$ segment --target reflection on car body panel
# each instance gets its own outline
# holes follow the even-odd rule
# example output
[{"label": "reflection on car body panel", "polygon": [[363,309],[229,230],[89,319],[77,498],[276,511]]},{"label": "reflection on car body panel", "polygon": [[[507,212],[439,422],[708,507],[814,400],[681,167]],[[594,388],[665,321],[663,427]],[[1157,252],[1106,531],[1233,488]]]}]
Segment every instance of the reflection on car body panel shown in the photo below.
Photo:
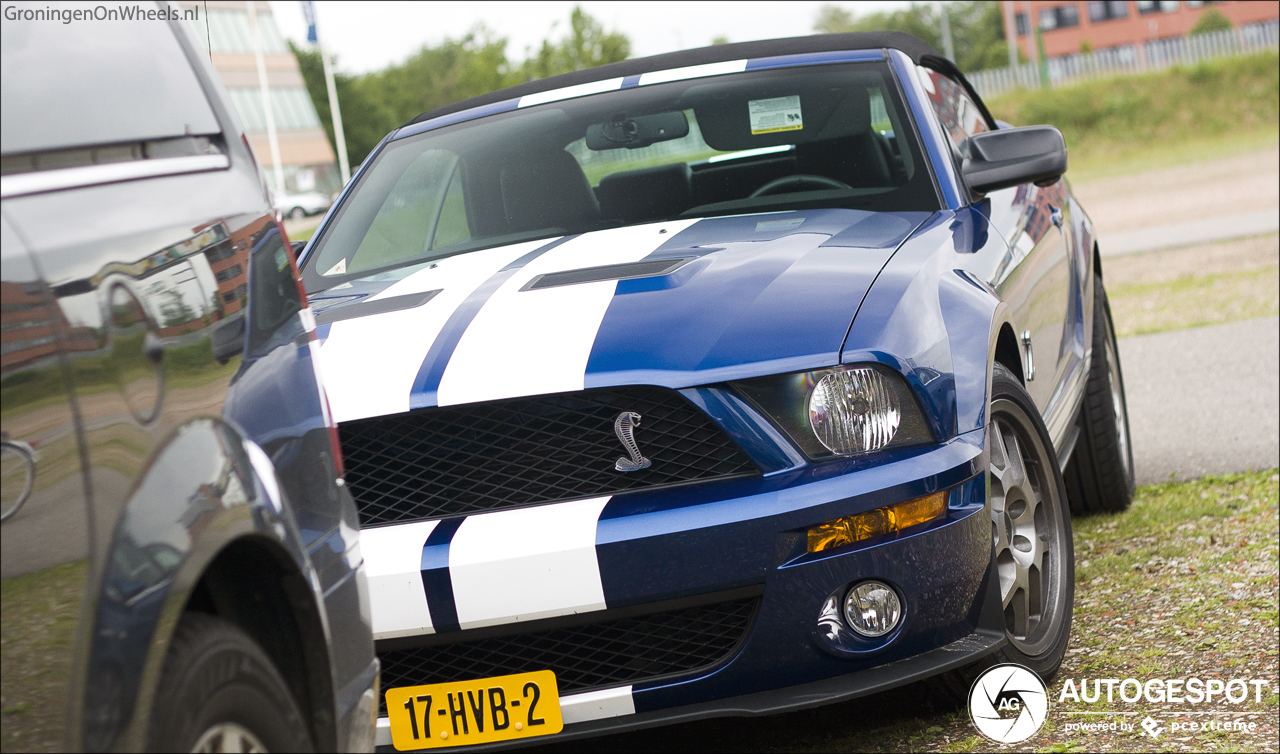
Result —
[{"label": "reflection on car body panel", "polygon": [[[340,487],[341,465],[314,360],[314,322],[298,281],[294,256],[226,97],[184,26],[176,22],[120,27],[106,37],[76,25],[5,24],[5,111],[28,113],[4,132],[5,175],[53,177],[43,189],[4,198],[3,288],[3,432],[40,451],[31,499],[3,525],[4,704],[23,713],[5,716],[5,748],[90,750],[190,749],[201,736],[202,703],[188,689],[203,655],[191,647],[232,647],[233,668],[252,667],[278,689],[262,704],[277,705],[270,724],[250,732],[276,750],[365,748],[372,734],[369,716],[376,673],[353,503]],[[47,122],[59,106],[32,111],[36,99],[91,80],[112,97],[101,134],[81,123]],[[133,171],[124,180],[75,182],[65,166],[168,159],[184,148],[218,156],[217,170]],[[69,45],[95,63],[84,77],[70,76],[47,53]],[[24,64],[48,75],[44,94],[10,84],[10,70]],[[148,67],[156,67],[155,92],[182,83],[183,90],[148,110]],[[124,146],[97,144],[113,128],[127,134]],[[128,42],[149,50],[143,57],[112,51]],[[232,690],[245,679],[234,674],[219,681]]]}]

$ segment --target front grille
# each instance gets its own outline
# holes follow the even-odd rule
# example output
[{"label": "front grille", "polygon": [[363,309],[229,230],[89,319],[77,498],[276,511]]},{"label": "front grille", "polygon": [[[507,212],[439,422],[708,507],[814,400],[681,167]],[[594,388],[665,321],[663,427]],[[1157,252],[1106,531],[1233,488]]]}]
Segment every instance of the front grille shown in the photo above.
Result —
[{"label": "front grille", "polygon": [[[707,480],[757,474],[757,468],[718,426],[677,392],[658,387],[631,386],[428,409],[342,423],[339,428],[347,481],[358,507],[362,526],[440,518]],[[627,454],[614,432],[614,421],[622,411],[634,411],[643,417],[634,434],[642,453],[653,462],[649,468],[625,473],[615,470],[615,461]]]},{"label": "front grille", "polygon": [[590,624],[448,644],[380,652],[383,688],[461,681],[549,669],[555,673],[560,694],[564,694],[688,673],[716,665],[731,656],[748,632],[759,597],[748,598]]}]

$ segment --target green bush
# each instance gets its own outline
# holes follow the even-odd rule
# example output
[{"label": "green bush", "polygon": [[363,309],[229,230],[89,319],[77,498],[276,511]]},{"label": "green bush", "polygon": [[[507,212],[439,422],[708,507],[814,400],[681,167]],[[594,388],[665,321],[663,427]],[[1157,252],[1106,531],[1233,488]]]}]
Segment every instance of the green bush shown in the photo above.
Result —
[{"label": "green bush", "polygon": [[1220,59],[1152,73],[1116,77],[1045,90],[1019,90],[996,98],[988,103],[994,117],[1018,125],[1053,124],[1063,132],[1069,149],[1081,155],[1122,150],[1129,147],[1178,142],[1280,128],[1280,57],[1275,50],[1262,53]]},{"label": "green bush", "polygon": [[1216,8],[1209,8],[1204,11],[1188,34],[1190,36],[1200,35],[1233,28],[1228,17]]}]

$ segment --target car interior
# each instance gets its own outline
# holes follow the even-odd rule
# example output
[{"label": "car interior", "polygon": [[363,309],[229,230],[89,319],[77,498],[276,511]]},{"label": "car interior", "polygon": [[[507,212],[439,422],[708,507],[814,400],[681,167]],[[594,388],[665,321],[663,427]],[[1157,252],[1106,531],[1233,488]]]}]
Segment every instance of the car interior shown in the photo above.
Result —
[{"label": "car interior", "polygon": [[680,218],[825,207],[846,207],[879,211],[933,211],[940,205],[916,143],[885,65],[861,63],[781,69],[635,88],[512,111],[392,141],[375,160],[317,243],[304,272],[309,290],[318,290],[370,272],[516,241]]}]

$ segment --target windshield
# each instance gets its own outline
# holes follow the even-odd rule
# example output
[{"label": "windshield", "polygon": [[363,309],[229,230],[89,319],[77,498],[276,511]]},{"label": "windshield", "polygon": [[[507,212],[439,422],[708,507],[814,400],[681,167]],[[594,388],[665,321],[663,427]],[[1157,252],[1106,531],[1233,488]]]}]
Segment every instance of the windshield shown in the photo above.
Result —
[{"label": "windshield", "polygon": [[681,218],[841,206],[876,211],[932,211],[939,208],[937,196],[885,63],[855,63],[765,70],[631,88],[514,110],[392,141],[377,155],[309,253],[303,271],[308,290],[314,292],[372,273],[493,246],[619,226]]}]

